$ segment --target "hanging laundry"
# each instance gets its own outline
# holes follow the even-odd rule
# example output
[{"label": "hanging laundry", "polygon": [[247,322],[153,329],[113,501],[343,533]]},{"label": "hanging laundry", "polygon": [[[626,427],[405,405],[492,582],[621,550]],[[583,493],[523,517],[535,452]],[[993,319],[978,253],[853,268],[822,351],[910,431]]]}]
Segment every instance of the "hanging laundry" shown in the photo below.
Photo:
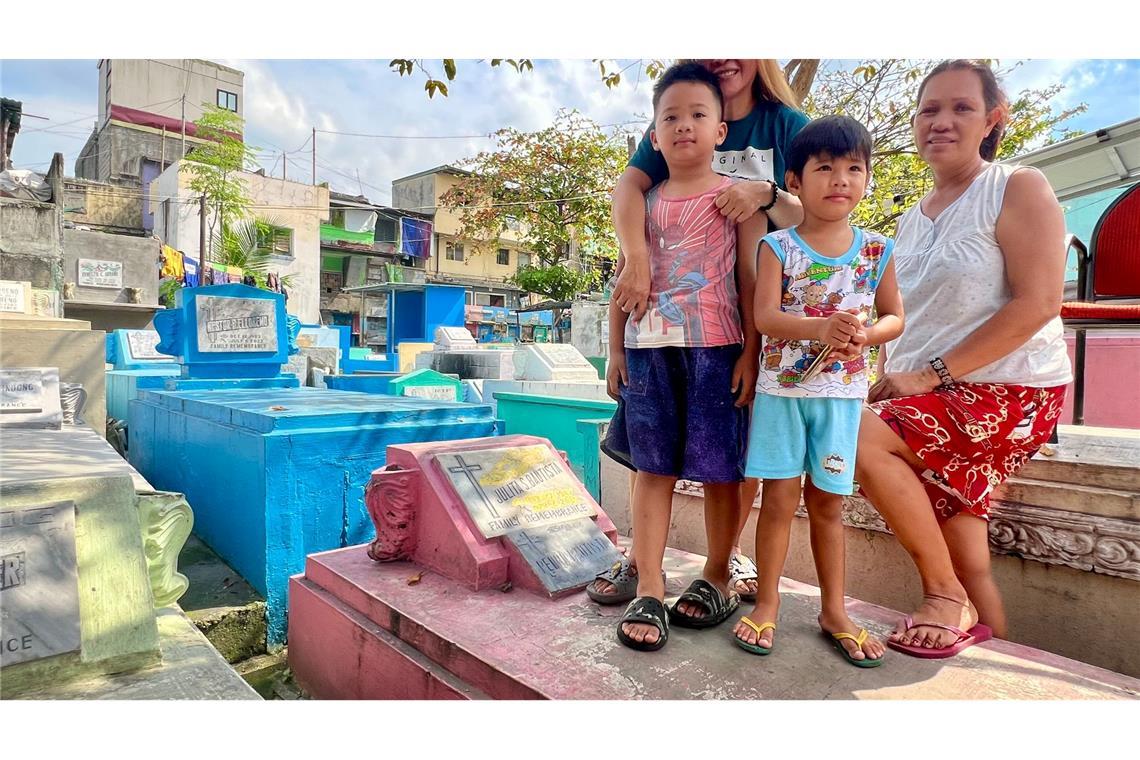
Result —
[{"label": "hanging laundry", "polygon": [[199,268],[196,260],[189,255],[183,254],[184,271],[185,273],[184,283],[186,287],[197,287],[199,284]]},{"label": "hanging laundry", "polygon": [[162,267],[160,271],[160,277],[171,278],[182,281],[184,277],[183,255],[181,251],[176,250],[166,244],[161,247]]}]

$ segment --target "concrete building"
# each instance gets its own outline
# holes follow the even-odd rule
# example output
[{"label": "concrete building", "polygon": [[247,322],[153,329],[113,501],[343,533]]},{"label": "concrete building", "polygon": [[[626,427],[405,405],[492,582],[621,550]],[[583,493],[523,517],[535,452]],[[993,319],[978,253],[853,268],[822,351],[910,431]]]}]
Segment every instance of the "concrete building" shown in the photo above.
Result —
[{"label": "concrete building", "polygon": [[506,229],[492,246],[485,243],[477,251],[473,241],[459,239],[458,234],[461,225],[459,216],[452,210],[439,205],[439,198],[469,172],[446,165],[394,180],[392,184],[393,206],[429,215],[434,225],[427,269],[429,282],[463,285],[468,289],[468,305],[519,308],[526,293],[508,281],[517,271],[519,267],[531,263],[531,254],[523,249],[517,230]]},{"label": "concrete building", "polygon": [[[154,179],[199,142],[193,122],[201,116],[208,105],[216,105],[242,115],[244,109],[243,72],[207,61],[190,59],[104,59],[99,62],[99,113],[94,130],[76,161],[76,177],[140,190],[145,198]],[[136,226],[149,232],[153,229],[153,218],[144,203]],[[182,135],[185,127],[185,151]]]},{"label": "concrete building", "polygon": [[352,334],[352,346],[368,347],[375,353],[387,353],[387,293],[379,289],[368,292],[345,292],[349,288],[393,282],[425,283],[429,258],[432,219],[427,215],[371,203],[366,197],[330,192],[330,217],[328,223],[321,225],[321,261],[320,308],[322,323],[350,326]]},{"label": "concrete building", "polygon": [[[305,323],[317,324],[320,315],[321,224],[329,218],[329,189],[324,186],[316,186],[265,176],[259,173],[242,172],[237,175],[245,185],[246,192],[253,202],[249,210],[250,214],[271,224],[273,228],[271,263],[268,271],[289,278],[287,310]],[[168,245],[197,259],[201,244],[198,196],[189,189],[190,173],[181,170],[186,162],[180,161],[173,164],[155,179],[150,211],[155,217],[155,234]]]}]

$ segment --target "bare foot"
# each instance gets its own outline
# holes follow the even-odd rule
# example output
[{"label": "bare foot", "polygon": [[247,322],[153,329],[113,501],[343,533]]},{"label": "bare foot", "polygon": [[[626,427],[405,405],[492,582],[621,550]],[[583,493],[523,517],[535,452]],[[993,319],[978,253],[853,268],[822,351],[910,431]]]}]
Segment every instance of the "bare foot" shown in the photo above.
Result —
[{"label": "bare foot", "polygon": [[[707,563],[701,577],[717,588],[727,601],[732,593],[728,586],[728,575],[727,568],[721,568],[716,573]],[[701,619],[710,612],[701,603],[686,601],[676,604],[676,611],[683,616],[695,619]]]},{"label": "bare foot", "polygon": [[[622,623],[621,629],[626,635],[636,641],[650,644],[655,643],[660,639],[661,633],[656,626],[646,623],[631,623]],[[637,592],[638,597],[650,596],[664,603],[664,582],[659,576],[655,582],[648,580],[644,582],[639,582]]]},{"label": "bare foot", "polygon": [[[772,648],[774,640],[774,629],[770,627],[766,628],[758,635],[754,629],[741,621],[737,621],[732,634],[742,641],[753,646],[758,645],[768,649]],[[756,624],[760,626],[767,622],[775,622],[778,614],[779,602],[768,604],[758,602],[746,616]]]},{"label": "bare foot", "polygon": [[744,597],[754,598],[758,588],[755,565],[749,557],[741,552],[738,547],[733,550],[729,564],[729,575],[730,579],[736,574],[751,574],[753,578],[737,578],[732,585],[732,590]]},{"label": "bare foot", "polygon": [[904,630],[902,621],[889,639],[905,645],[927,648],[943,648],[952,645],[957,638],[953,632],[923,624],[924,622],[937,623],[956,627],[966,632],[978,622],[978,615],[973,603],[967,600],[959,601],[945,597],[930,594],[926,594],[920,607],[912,614],[913,626]]},{"label": "bare foot", "polygon": [[[868,636],[860,648],[853,639],[842,638],[837,640],[854,660],[868,659],[873,660],[881,658],[885,652],[885,645],[874,637]],[[845,632],[857,637],[861,627],[853,622],[845,613],[839,614],[821,613],[818,617],[819,626],[829,634]]]}]

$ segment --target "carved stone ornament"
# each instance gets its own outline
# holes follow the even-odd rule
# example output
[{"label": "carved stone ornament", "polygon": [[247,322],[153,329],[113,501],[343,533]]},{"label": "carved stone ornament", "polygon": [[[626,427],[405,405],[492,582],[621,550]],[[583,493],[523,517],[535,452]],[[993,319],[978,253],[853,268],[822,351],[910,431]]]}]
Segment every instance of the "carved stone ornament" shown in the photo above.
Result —
[{"label": "carved stone ornament", "polygon": [[143,492],[138,495],[138,506],[145,555],[151,587],[156,607],[161,608],[175,603],[187,590],[190,581],[177,570],[178,557],[191,531],[193,523],[193,513],[183,494],[171,492]]},{"label": "carved stone ornament", "polygon": [[[989,531],[991,551],[1046,563],[1140,581],[1140,522],[994,500],[991,504]],[[843,521],[846,526],[890,534],[885,521],[867,500],[857,495],[843,498]],[[703,498],[703,487],[699,483],[681,480],[675,487],[676,493]],[[807,513],[802,503],[797,510],[797,516],[807,518]]]},{"label": "carved stone ornament", "polygon": [[365,500],[368,511],[376,529],[376,539],[369,545],[368,555],[372,560],[380,562],[396,561],[410,558],[415,547],[415,507],[418,488],[418,473],[410,470],[404,470],[395,465],[389,465],[379,472],[375,472],[365,491]]}]

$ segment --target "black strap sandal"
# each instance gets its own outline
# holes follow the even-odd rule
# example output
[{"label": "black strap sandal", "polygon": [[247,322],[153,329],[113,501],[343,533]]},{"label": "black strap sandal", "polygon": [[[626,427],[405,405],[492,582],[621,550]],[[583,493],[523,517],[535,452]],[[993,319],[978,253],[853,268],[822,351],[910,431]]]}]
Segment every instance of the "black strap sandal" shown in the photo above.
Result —
[{"label": "black strap sandal", "polygon": [[[652,597],[639,597],[630,603],[618,624],[617,631],[618,640],[623,644],[633,649],[641,651],[655,651],[661,649],[666,643],[668,636],[668,623],[666,609],[662,601]],[[621,627],[626,623],[641,623],[655,626],[659,632],[658,640],[654,642],[637,641],[626,634]]]},{"label": "black strap sandal", "polygon": [[[671,622],[679,626],[697,629],[713,627],[725,621],[735,612],[739,605],[740,597],[735,591],[726,598],[715,586],[703,579],[698,579],[693,581],[668,611]],[[677,606],[684,602],[696,603],[704,607],[707,614],[699,618],[683,614],[677,611]]]}]

